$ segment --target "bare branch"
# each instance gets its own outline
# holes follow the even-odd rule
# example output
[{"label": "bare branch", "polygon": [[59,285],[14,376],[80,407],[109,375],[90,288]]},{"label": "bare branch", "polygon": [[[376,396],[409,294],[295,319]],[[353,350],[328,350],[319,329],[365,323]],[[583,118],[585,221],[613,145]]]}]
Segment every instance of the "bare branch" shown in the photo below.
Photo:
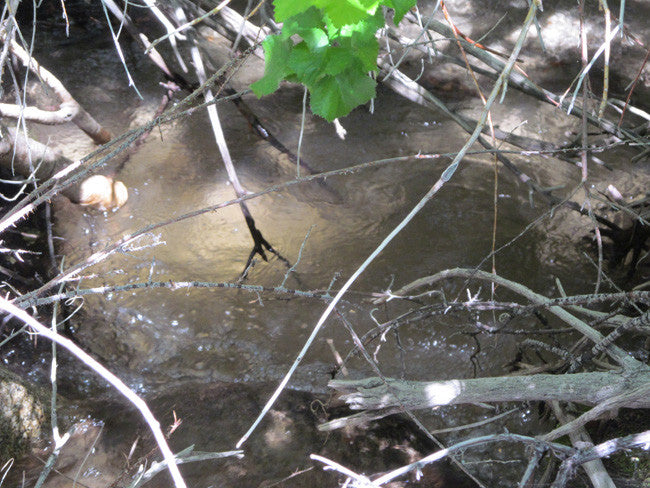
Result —
[{"label": "bare branch", "polygon": [[556,478],[550,488],[561,488],[565,486],[576,466],[592,460],[605,458],[618,451],[633,448],[641,448],[647,450],[650,445],[650,431],[643,432],[609,440],[595,446],[582,449],[563,461]]},{"label": "bare branch", "polygon": [[[54,75],[44,68],[32,57],[16,42],[12,40],[10,44],[11,52],[27,67],[32,71],[46,84],[55,92],[61,101],[61,108],[51,118],[53,121],[57,116],[61,118],[61,122],[66,122],[69,120],[73,122],[98,144],[104,144],[112,139],[112,134],[98,123],[94,119],[72,96],[61,82]],[[31,115],[34,110],[27,112]],[[58,122],[48,122],[51,123],[60,123]]]},{"label": "bare branch", "polygon": [[[34,178],[40,182],[44,181],[63,171],[67,168],[72,168],[76,164],[58,152],[24,135],[21,131],[5,128],[0,125],[0,165],[10,169],[27,178]],[[95,175],[84,180],[66,187],[60,192],[75,203],[94,206],[101,209],[116,209],[123,205],[128,199],[128,192],[125,185],[120,181],[109,176]]]},{"label": "bare branch", "polygon": [[[650,408],[650,398],[642,394],[650,388],[650,371],[645,370],[625,376],[619,373],[604,372],[582,373],[562,375],[541,374],[530,376],[513,376],[437,381],[428,382],[387,379],[387,384],[380,378],[374,377],[357,380],[331,380],[328,385],[339,392],[351,408],[356,410],[365,409],[374,410],[394,407],[402,405],[410,409],[421,409],[444,405],[490,402],[551,400],[571,401],[588,405],[596,405],[609,404],[613,399],[617,400],[616,406],[631,408]],[[553,434],[549,440],[559,437]],[[631,396],[630,391],[636,392]]]},{"label": "bare branch", "polygon": [[176,488],[186,488],[186,485],[179,471],[175,461],[175,457],[168,445],[159,423],[155,418],[146,403],[134,392],[130,389],[116,376],[70,340],[47,328],[28,314],[0,296],[0,308],[7,313],[16,317],[28,325],[37,333],[55,342],[69,351],[76,357],[117,389],[123,395],[139,410],[153,434],[166,462]]},{"label": "bare branch", "polygon": [[[491,281],[514,291],[535,303],[542,303],[546,301],[545,297],[536,293],[524,286],[491,273],[487,273],[482,270],[457,268],[443,271],[434,275],[418,279],[389,296],[378,299],[374,303],[381,303],[408,293],[412,290],[454,277]],[[595,343],[601,343],[605,336],[559,306],[551,306],[549,311]],[[613,344],[609,344],[607,348],[608,354],[627,369],[647,369],[647,367],[627,354],[624,350]]]},{"label": "bare branch", "polygon": [[[583,464],[583,468],[589,477],[594,488],[616,488],[611,478],[607,472],[600,458],[587,462]],[[569,434],[573,446],[577,448],[583,448],[594,445],[589,435],[584,428],[580,428],[576,431]],[[556,418],[564,424],[569,423],[573,418],[564,412],[557,401],[552,401],[551,407]]]}]

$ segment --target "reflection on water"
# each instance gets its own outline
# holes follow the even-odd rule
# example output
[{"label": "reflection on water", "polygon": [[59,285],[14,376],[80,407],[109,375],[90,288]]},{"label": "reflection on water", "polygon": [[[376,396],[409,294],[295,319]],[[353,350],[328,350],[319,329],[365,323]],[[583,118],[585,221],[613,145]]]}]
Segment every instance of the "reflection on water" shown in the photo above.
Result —
[{"label": "reflection on water", "polygon": [[[195,378],[238,382],[276,380],[283,375],[327,303],[316,298],[300,298],[235,290],[192,288],[143,290],[85,299],[84,316],[75,326],[79,339],[103,359],[128,373],[144,374],[144,384],[152,388],[172,379]],[[246,283],[309,290],[337,289],[438,178],[448,159],[385,164],[356,174],[329,177],[324,184],[306,183],[249,201],[249,207],[266,239],[296,267],[291,271],[275,257],[267,264],[258,259]],[[130,187],[130,201],[118,212],[106,215],[68,208],[60,213],[59,231],[67,240],[62,247],[69,263],[147,225],[232,199],[234,195],[220,160],[205,113],[197,113],[156,130],[124,167],[118,177]],[[356,290],[375,293],[392,285],[393,289],[420,276],[454,266],[474,266],[491,251],[493,170],[489,159],[473,155],[465,160],[455,176],[359,279]],[[117,253],[91,271],[101,277],[85,279],[80,286],[177,281],[234,282],[242,271],[253,244],[238,206],[234,205],[157,229],[134,244],[138,251]],[[345,141],[337,138],[332,127],[314,116],[307,121],[301,156],[316,170],[325,171],[399,155],[454,151],[462,145],[465,136],[436,113],[405,103],[394,94],[380,90],[374,116],[360,108],[343,121],[348,133]],[[385,374],[417,378],[466,376],[473,373],[470,357],[477,352],[473,339],[459,333],[458,319],[438,318],[401,327],[400,340],[410,360],[392,338],[378,353]],[[247,190],[255,192],[294,177],[294,168],[284,155],[253,135],[232,104],[218,108],[240,179]],[[344,355],[352,343],[343,325],[332,319],[302,364],[293,387],[323,390],[334,359],[324,340],[329,337]],[[272,97],[248,100],[287,146],[295,148],[300,124],[300,100],[295,88],[288,87]],[[545,271],[537,269],[533,235],[529,234],[502,252],[498,259],[499,272],[513,279],[521,279],[535,287],[546,282]],[[525,197],[507,174],[500,176],[499,225],[501,245],[519,232],[536,211],[527,207]],[[142,122],[155,108],[160,91],[151,72],[135,72],[144,101],[125,104],[123,112],[107,111],[118,133],[133,121]],[[374,326],[368,302],[353,293],[341,307],[360,335]],[[492,354],[502,358],[510,339],[486,340],[480,354],[485,372],[493,367]],[[391,316],[379,310],[374,317],[387,321]],[[450,297],[466,291],[449,288]],[[106,76],[100,69],[94,74],[99,78]]]},{"label": "reflection on water", "polygon": [[[119,294],[109,301],[104,298],[87,298],[86,311],[93,318],[79,327],[78,334],[99,354],[150,374],[174,378],[188,375],[237,381],[278,379],[297,352],[326,304],[316,299],[262,296],[242,291],[192,289],[188,290],[151,290]],[[314,183],[260,197],[248,205],[266,239],[293,263],[300,259],[285,285],[290,288],[327,290],[335,276],[346,279],[439,176],[443,163],[410,162],[378,167],[353,176],[329,177],[326,189]],[[154,134],[119,174],[131,190],[130,202],[118,212],[109,215],[89,214],[76,222],[82,228],[91,227],[95,249],[147,225],[230,199],[234,196],[211,139],[207,118],[199,114],[171,128],[163,128],[162,140]],[[395,241],[360,280],[358,290],[376,291],[388,285],[392,274],[400,285],[420,275],[456,265],[473,265],[489,252],[491,220],[485,218],[492,201],[491,167],[485,161],[469,158],[464,169]],[[101,268],[125,270],[115,277],[115,283],[158,281],[188,281],[233,282],[242,271],[253,243],[237,206],[232,206],[154,230],[155,240],[165,244],[111,257]],[[386,120],[360,110],[347,119],[348,139],[340,142],[325,124],[306,135],[302,157],[322,171],[395,155],[449,151],[462,144],[462,138],[444,123],[430,124],[433,114],[410,107],[392,112]],[[409,345],[410,375],[428,375],[432,359],[441,366],[437,373],[466,371],[473,346],[437,340],[456,325],[442,322],[405,330],[404,342]],[[260,143],[238,129],[235,120],[233,133],[228,134],[241,181],[249,191],[256,191],[292,177],[284,167],[278,169],[261,158]],[[330,350],[319,341],[305,362],[297,385],[323,388],[333,359]],[[275,287],[283,281],[288,269],[275,258],[269,263],[258,262],[250,274],[249,283]],[[505,180],[503,190],[515,196],[501,201],[503,220],[517,229],[523,224],[519,197]],[[360,334],[372,327],[367,304],[353,297],[347,308]],[[334,320],[323,333],[344,351],[349,347],[349,334]],[[389,345],[381,362],[388,374],[397,374],[403,363]],[[340,197],[340,203],[325,203],[319,195],[328,189]],[[106,346],[116,339],[124,343],[114,350]],[[100,280],[87,280],[83,286],[97,285]],[[223,110],[230,121],[238,114]],[[384,94],[383,103],[390,104],[391,94]],[[372,120],[373,132],[366,130]]]},{"label": "reflection on water", "polygon": [[[178,408],[192,429],[175,440],[181,448],[195,442],[207,450],[226,449],[246,429],[268,396],[268,386],[283,376],[327,304],[323,299],[237,289],[213,288],[145,289],[86,298],[81,317],[73,321],[77,339],[139,391],[149,393],[163,416]],[[247,284],[303,290],[335,291],[357,268],[440,176],[448,158],[384,164],[358,173],[329,177],[324,184],[304,183],[247,202],[263,236],[295,266],[291,271],[275,257],[264,263],[258,257]],[[197,113],[156,129],[118,175],[129,187],[130,201],[117,213],[104,214],[58,202],[57,233],[66,239],[60,246],[68,265],[141,228],[234,198],[205,113]],[[359,335],[411,308],[413,304],[391,303],[391,309],[373,309],[369,294],[399,287],[419,277],[452,267],[477,266],[491,251],[495,187],[492,162],[486,155],[469,155],[443,189],[370,266],[338,308]],[[119,252],[85,272],[79,287],[172,281],[235,282],[243,269],[253,244],[238,205],[167,225],[136,241],[129,252]],[[314,116],[307,120],[301,155],[318,172],[396,156],[457,151],[466,136],[439,114],[424,110],[380,89],[373,116],[362,107],[342,121],[348,132],[345,142],[337,138],[332,127]],[[478,316],[423,314],[369,347],[385,375],[413,379],[443,379],[503,373],[503,364],[513,358],[518,345],[515,336],[474,334]],[[594,276],[574,272],[579,254],[575,238],[580,219],[574,215],[542,223],[505,248],[497,255],[496,268],[500,275],[525,284],[541,294],[553,293],[556,275],[568,291],[587,289]],[[141,63],[133,70],[143,101],[119,83],[110,83],[119,67],[110,46],[85,52],[84,57],[53,60],[65,64],[64,83],[85,72],[74,94],[116,133],[147,121],[158,104],[157,74]],[[287,158],[254,135],[232,104],[218,108],[239,176],[245,188],[253,193],[293,178],[294,168]],[[343,356],[353,347],[350,335],[335,314],[316,340],[289,386],[297,390],[324,391],[335,363],[327,338]],[[494,117],[509,131],[557,140],[574,124],[546,107],[509,92],[510,103],[495,107]],[[498,186],[498,247],[508,243],[547,208],[531,206],[526,189],[500,168]],[[288,86],[264,100],[247,99],[261,118],[288,147],[295,149],[299,133],[302,91]],[[578,170],[562,162],[512,157],[516,164],[549,186],[579,178]],[[245,487],[247,467],[205,474],[202,468],[187,467],[206,487],[214,483]],[[79,157],[93,148],[73,127],[56,128],[56,139],[69,157]],[[454,283],[443,288],[447,298],[488,296],[487,285]],[[472,421],[484,414],[453,408],[436,412],[440,427]],[[281,428],[309,438],[304,444],[323,442],[310,427],[288,428],[281,408],[271,414]],[[351,375],[367,374],[371,369],[358,357],[347,365]],[[458,106],[466,115],[476,115],[481,106],[468,99]],[[293,391],[286,401],[305,409],[306,398]],[[278,455],[284,464],[277,474],[300,468]],[[268,443],[251,448],[263,457]],[[294,447],[280,446],[279,450],[296,456]],[[535,117],[522,126],[520,121],[533,111]],[[497,298],[508,301],[509,295],[497,289]],[[520,421],[532,427],[534,414]],[[115,444],[132,441],[126,433]],[[265,466],[276,466],[272,455]],[[86,71],[87,58],[95,70]],[[93,87],[102,87],[102,98]]]}]

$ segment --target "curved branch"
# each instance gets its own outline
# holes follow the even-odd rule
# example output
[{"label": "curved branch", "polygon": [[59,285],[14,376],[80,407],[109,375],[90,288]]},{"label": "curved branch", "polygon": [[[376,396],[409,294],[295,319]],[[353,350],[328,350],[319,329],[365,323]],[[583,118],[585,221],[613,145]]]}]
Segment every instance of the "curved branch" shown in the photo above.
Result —
[{"label": "curved branch", "polygon": [[647,450],[647,446],[650,445],[650,431],[643,432],[609,440],[597,445],[582,449],[563,461],[556,478],[550,488],[560,488],[565,486],[574,468],[579,465],[597,459],[601,459],[609,456],[617,451],[634,448],[642,448]]},{"label": "curved branch", "polygon": [[[33,72],[46,84],[53,90],[62,102],[59,110],[52,115],[45,118],[41,112],[40,116],[52,121],[50,122],[43,122],[52,124],[66,122],[69,120],[73,122],[92,139],[97,144],[103,144],[111,140],[113,136],[110,132],[99,124],[72,96],[61,82],[54,75],[44,68],[28,53],[16,42],[13,39],[10,43],[10,50],[23,64],[26,67]],[[33,108],[27,113],[33,116]],[[61,117],[61,121],[54,121],[57,117]],[[5,106],[5,110],[9,109]]]},{"label": "curved branch", "polygon": [[0,308],[8,314],[15,316],[33,329],[37,333],[44,336],[62,346],[112,385],[123,395],[139,410],[153,434],[164,458],[176,488],[186,488],[185,483],[176,464],[175,457],[168,444],[158,422],[145,402],[134,392],[130,389],[115,375],[81,349],[69,339],[47,328],[23,310],[19,308],[0,296]]}]

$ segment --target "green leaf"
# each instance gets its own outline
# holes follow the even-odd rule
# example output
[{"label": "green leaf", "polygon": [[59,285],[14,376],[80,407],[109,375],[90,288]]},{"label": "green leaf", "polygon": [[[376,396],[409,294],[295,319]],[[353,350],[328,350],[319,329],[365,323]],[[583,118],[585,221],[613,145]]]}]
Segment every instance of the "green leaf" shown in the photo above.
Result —
[{"label": "green leaf", "polygon": [[323,75],[323,65],[325,61],[325,50],[312,52],[304,41],[295,46],[288,59],[288,65],[291,71],[295,73],[299,81],[307,86],[309,86],[317,82],[318,78]]},{"label": "green leaf", "polygon": [[354,108],[369,101],[375,97],[376,82],[372,79],[357,70],[348,70],[337,76],[326,76],[322,78],[314,85],[310,87],[311,103],[312,112],[323,117],[330,122],[337,118],[348,115]]},{"label": "green leaf", "polygon": [[397,25],[403,18],[406,13],[416,5],[416,0],[385,0],[381,3],[395,10],[394,23]]},{"label": "green leaf", "polygon": [[374,38],[368,41],[353,38],[352,47],[353,45],[353,51],[355,55],[360,61],[364,67],[364,71],[375,71],[377,68],[377,59],[379,51],[379,45],[377,39]]},{"label": "green leaf", "polygon": [[341,27],[348,24],[355,24],[375,14],[379,5],[379,0],[316,0],[315,5],[323,9],[335,27]]},{"label": "green leaf", "polygon": [[304,32],[314,29],[325,29],[326,25],[324,21],[322,11],[312,6],[307,10],[292,16],[284,21],[282,29],[282,34],[285,38],[295,34],[302,36]]},{"label": "green leaf", "polygon": [[272,93],[278,88],[280,82],[292,73],[288,63],[293,46],[293,41],[290,39],[285,39],[278,35],[274,35],[266,38],[263,44],[265,55],[265,74],[261,79],[251,84],[251,88],[258,97]]},{"label": "green leaf", "polygon": [[274,17],[277,22],[283,22],[293,16],[305,11],[316,4],[316,2],[312,0],[273,0],[274,10]]},{"label": "green leaf", "polygon": [[331,47],[327,53],[326,62],[323,68],[324,73],[330,75],[337,75],[339,74],[353,65],[361,66],[358,58],[349,47],[345,46]]},{"label": "green leaf", "polygon": [[310,90],[312,111],[328,120],[347,115],[352,109],[372,99],[375,95],[376,82],[366,74],[376,70],[379,47],[375,32],[385,24],[380,5],[385,5],[395,10],[395,23],[399,22],[417,0],[273,0],[276,21],[283,22],[282,32],[264,40],[266,63],[264,76],[250,86],[258,97],[276,91],[282,79],[303,84]]},{"label": "green leaf", "polygon": [[354,53],[361,61],[366,71],[374,71],[377,67],[377,60],[379,49],[379,45],[375,35],[376,31],[384,24],[383,16],[378,12],[371,20],[357,24],[351,32],[351,48]]},{"label": "green leaf", "polygon": [[329,44],[329,40],[327,35],[323,29],[317,28],[312,28],[302,33],[302,36],[310,51],[315,52],[322,49],[326,48]]}]

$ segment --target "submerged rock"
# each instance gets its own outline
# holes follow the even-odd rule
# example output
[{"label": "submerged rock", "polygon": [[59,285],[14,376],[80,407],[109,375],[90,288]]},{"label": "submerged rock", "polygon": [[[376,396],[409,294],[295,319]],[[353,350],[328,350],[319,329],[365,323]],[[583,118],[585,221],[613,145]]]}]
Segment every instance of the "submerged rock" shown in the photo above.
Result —
[{"label": "submerged rock", "polygon": [[32,446],[41,440],[42,428],[45,418],[45,410],[42,403],[44,399],[43,392],[38,392],[34,386],[28,386],[16,375],[0,367],[0,463],[4,464],[7,459],[18,457],[26,452]]}]

